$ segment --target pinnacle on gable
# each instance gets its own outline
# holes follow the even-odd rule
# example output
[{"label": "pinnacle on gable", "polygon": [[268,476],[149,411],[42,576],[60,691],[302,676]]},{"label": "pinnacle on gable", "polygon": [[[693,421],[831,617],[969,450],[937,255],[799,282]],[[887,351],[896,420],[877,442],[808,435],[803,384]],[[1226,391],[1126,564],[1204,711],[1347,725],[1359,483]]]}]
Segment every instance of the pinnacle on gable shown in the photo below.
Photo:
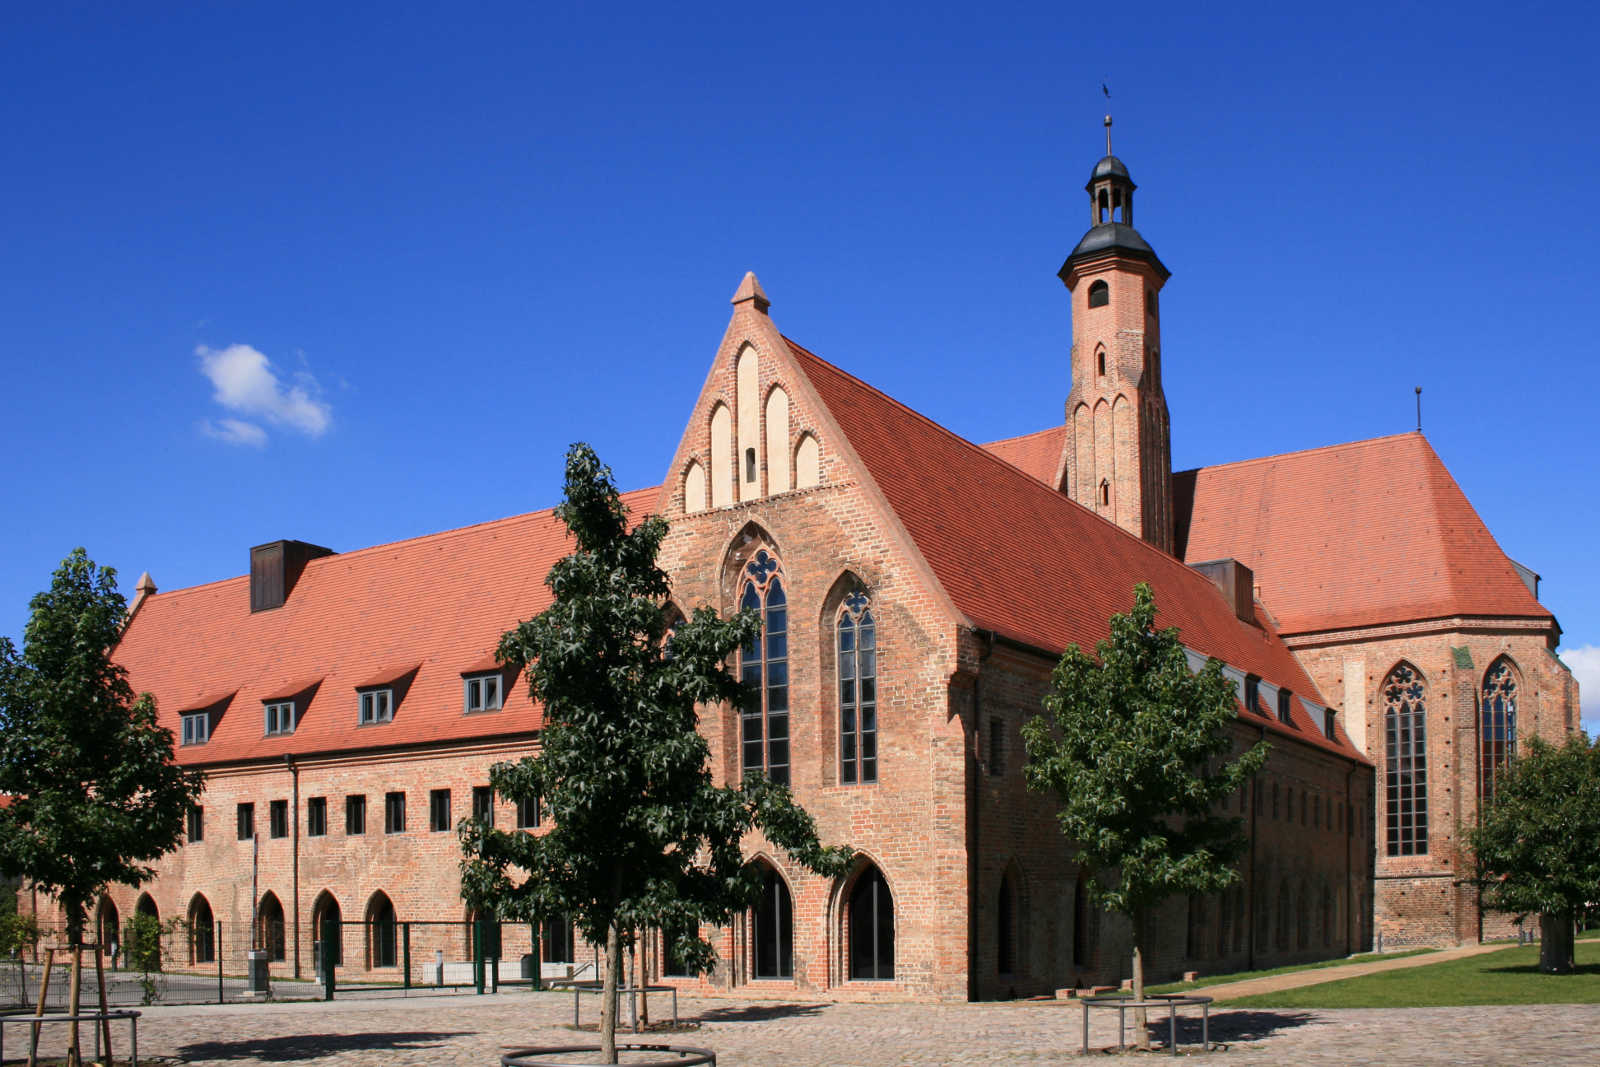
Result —
[{"label": "pinnacle on gable", "polygon": [[770,301],[767,297],[753,271],[747,271],[731,301],[736,306],[747,302],[751,303],[756,311],[766,314],[770,306]]},{"label": "pinnacle on gable", "polygon": [[158,590],[149,572],[145,571],[141,575],[135,587],[136,592],[142,594],[155,594]]}]

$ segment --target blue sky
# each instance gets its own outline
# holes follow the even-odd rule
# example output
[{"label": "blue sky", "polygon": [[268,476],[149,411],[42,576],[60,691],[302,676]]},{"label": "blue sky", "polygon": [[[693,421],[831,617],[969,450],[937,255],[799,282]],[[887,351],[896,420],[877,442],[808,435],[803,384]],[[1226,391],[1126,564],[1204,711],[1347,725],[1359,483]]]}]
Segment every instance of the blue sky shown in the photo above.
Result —
[{"label": "blue sky", "polygon": [[730,7],[613,4],[309,5],[278,2],[191,7],[10,5],[0,14],[0,362],[0,439],[10,463],[0,537],[0,634],[20,635],[29,598],[75,544],[120,571],[125,592],[145,569],[166,589],[242,574],[250,545],[288,536],[347,550],[552,505],[567,443],[591,440],[628,488],[660,482],[745,270],[757,270],[784,332],[958,432],[986,441],[1058,422],[1067,388],[1067,296],[1053,273],[1088,224],[1083,182],[1103,148],[1101,80],[1112,85],[1117,149],[1139,183],[1136,222],[1175,274],[1163,296],[1164,364],[1179,469],[1412,429],[1419,383],[1427,435],[1507,551],[1545,576],[1544,599],[1565,626],[1564,657],[1585,676],[1587,725],[1600,725],[1600,579],[1595,570],[1594,297],[1597,17],[1589,7],[1415,9],[1347,4],[1319,14],[1153,5]]}]

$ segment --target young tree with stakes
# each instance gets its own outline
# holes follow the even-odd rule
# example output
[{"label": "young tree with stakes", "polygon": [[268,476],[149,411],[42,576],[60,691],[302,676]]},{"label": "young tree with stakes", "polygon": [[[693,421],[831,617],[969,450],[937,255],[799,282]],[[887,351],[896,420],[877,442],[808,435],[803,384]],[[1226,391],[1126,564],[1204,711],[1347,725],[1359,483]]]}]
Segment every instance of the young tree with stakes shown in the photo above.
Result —
[{"label": "young tree with stakes", "polygon": [[[172,733],[157,724],[155,702],[147,693],[136,698],[112,652],[126,625],[126,603],[116,588],[114,570],[97,567],[79,547],[56,570],[50,588],[33,598],[20,655],[9,639],[0,636],[0,790],[12,799],[0,812],[0,871],[54,894],[65,912],[69,945],[82,945],[88,906],[112,883],[136,886],[152,877],[151,862],[179,846],[185,814],[202,792],[202,777],[175,764]],[[71,1004],[78,1005],[80,969],[73,967]],[[77,1057],[76,1032],[68,1057]]]},{"label": "young tree with stakes", "polygon": [[759,620],[749,611],[726,620],[704,605],[669,633],[663,608],[669,593],[668,577],[655,562],[668,524],[650,516],[632,528],[607,469],[587,445],[576,444],[567,453],[564,502],[555,510],[576,541],[576,550],[553,567],[546,582],[556,598],[544,612],[504,635],[497,651],[501,663],[527,669],[530,695],[545,707],[539,755],[493,767],[489,780],[501,796],[529,804],[540,798],[552,826],[543,834],[497,830],[477,820],[462,823],[462,892],[468,904],[511,919],[538,920],[569,914],[587,939],[606,945],[600,1040],[605,1061],[613,1064],[623,944],[648,927],[675,932],[674,956],[699,972],[711,967],[714,949],[697,934],[701,924],[722,925],[755,900],[760,875],[743,862],[741,837],[756,828],[808,869],[828,877],[840,876],[850,864],[850,849],[822,847],[812,818],[794,803],[787,789],[753,773],[738,788],[712,785],[709,745],[696,729],[696,706],[738,701],[743,687],[725,670],[729,656],[759,633]]},{"label": "young tree with stakes", "polygon": [[1483,907],[1522,915],[1539,914],[1541,935],[1539,969],[1546,974],[1574,973],[1574,927],[1577,917],[1600,901],[1600,746],[1577,731],[1558,747],[1534,736],[1496,780],[1493,797],[1480,814],[1479,824],[1468,831],[1471,878],[1481,890]]},{"label": "young tree with stakes", "polygon": [[[1136,585],[1132,612],[1111,616],[1109,638],[1098,643],[1094,657],[1071,645],[1054,670],[1051,690],[1043,701],[1045,712],[1021,727],[1028,756],[1024,777],[1030,789],[1057,795],[1061,830],[1076,846],[1078,860],[1094,876],[1086,880],[1093,905],[1129,917],[1133,928],[1132,969],[1135,999],[1144,997],[1143,959],[1150,909],[1174,894],[1216,894],[1239,880],[1234,866],[1246,846],[1241,819],[1219,815],[1220,805],[1266,763],[1267,745],[1259,742],[1230,762],[1230,723],[1236,719],[1236,693],[1215,658],[1197,673],[1191,671],[1176,628],[1155,630],[1156,605],[1149,586]],[[1149,1048],[1142,1008],[1136,1016],[1140,1048]]]}]

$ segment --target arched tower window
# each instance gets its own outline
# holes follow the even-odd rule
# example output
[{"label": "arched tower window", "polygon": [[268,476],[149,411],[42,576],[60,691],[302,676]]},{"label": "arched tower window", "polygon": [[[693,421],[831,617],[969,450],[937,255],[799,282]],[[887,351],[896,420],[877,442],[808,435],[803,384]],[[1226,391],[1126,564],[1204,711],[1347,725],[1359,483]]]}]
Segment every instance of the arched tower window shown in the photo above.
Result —
[{"label": "arched tower window", "polygon": [[1110,502],[1110,485],[1108,480],[1102,479],[1099,488],[1100,505],[1104,506],[1108,506]]},{"label": "arched tower window", "polygon": [[877,782],[878,778],[876,726],[876,628],[868,596],[856,591],[845,598],[837,620],[838,666],[840,685],[840,781],[845,784]]},{"label": "arched tower window", "polygon": [[886,881],[877,866],[868,866],[857,878],[850,892],[848,910],[849,978],[853,980],[891,980],[894,976],[894,904]]},{"label": "arched tower window", "polygon": [[1484,806],[1492,802],[1498,777],[1506,765],[1516,755],[1517,707],[1517,683],[1515,673],[1510,662],[1503,658],[1496,661],[1485,675],[1482,690],[1480,718],[1480,801]]},{"label": "arched tower window", "polygon": [[762,548],[746,566],[739,608],[757,611],[763,627],[740,651],[741,678],[749,688],[741,716],[741,738],[743,771],[764,771],[775,783],[789,784],[789,715],[786,599],[777,558]]},{"label": "arched tower window", "polygon": [[793,978],[793,914],[792,899],[786,883],[773,866],[763,864],[762,889],[750,916],[754,936],[753,953],[753,974],[758,979]]},{"label": "arched tower window", "polygon": [[1387,854],[1393,856],[1426,854],[1428,834],[1426,761],[1425,686],[1418,672],[1409,664],[1401,663],[1391,671],[1382,688],[1385,710],[1386,766],[1385,778]]},{"label": "arched tower window", "polygon": [[1107,282],[1103,280],[1097,280],[1090,284],[1088,292],[1088,307],[1093,308],[1107,306],[1109,302],[1109,287]]}]

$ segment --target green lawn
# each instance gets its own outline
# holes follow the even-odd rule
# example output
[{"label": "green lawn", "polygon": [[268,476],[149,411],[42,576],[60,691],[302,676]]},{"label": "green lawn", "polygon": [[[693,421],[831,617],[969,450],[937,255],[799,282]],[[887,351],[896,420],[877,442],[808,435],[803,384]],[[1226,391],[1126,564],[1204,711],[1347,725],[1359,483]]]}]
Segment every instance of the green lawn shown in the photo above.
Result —
[{"label": "green lawn", "polygon": [[1162,993],[1183,992],[1209,986],[1283,974],[1391,959],[1396,959],[1436,951],[1432,949],[1423,948],[1398,952],[1366,954],[1269,969],[1202,976],[1193,982],[1179,982],[1147,987],[1147,993]]},{"label": "green lawn", "polygon": [[1514,947],[1491,953],[1278,992],[1218,1001],[1231,1007],[1364,1008],[1525,1004],[1600,1003],[1600,942],[1590,941],[1576,945],[1577,972],[1569,976],[1544,975],[1537,971],[1538,945]]}]

